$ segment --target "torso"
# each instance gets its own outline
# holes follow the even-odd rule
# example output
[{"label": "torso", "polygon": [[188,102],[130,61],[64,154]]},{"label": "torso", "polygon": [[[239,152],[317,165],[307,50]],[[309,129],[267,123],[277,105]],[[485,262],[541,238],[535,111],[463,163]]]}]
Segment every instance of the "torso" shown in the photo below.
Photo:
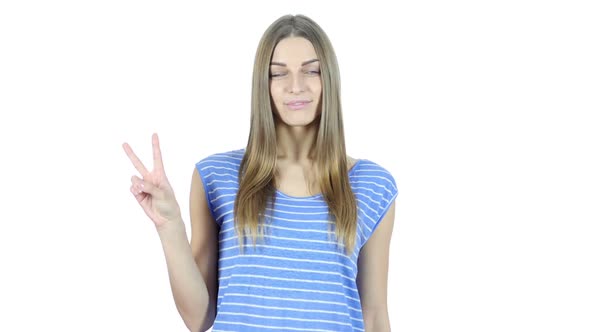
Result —
[{"label": "torso", "polygon": [[[294,165],[282,164],[278,162],[277,166],[279,169],[279,176],[275,179],[277,188],[280,192],[290,196],[299,197],[304,197],[313,196],[319,194],[321,191],[317,182],[316,182],[309,176],[310,172],[309,168],[305,168],[300,165]],[[348,163],[347,171],[351,171],[350,170],[358,160],[348,156],[347,155]],[[309,189],[307,184],[312,182],[314,182]]]}]

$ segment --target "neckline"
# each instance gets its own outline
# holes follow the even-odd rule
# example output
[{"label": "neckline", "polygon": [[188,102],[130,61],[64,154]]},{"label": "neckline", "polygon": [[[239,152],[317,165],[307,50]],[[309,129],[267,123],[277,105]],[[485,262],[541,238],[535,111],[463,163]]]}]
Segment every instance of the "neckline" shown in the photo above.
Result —
[{"label": "neckline", "polygon": [[[295,196],[289,195],[275,188],[276,194],[291,199],[315,199],[323,197],[323,194],[321,193],[309,196]],[[357,167],[364,159],[361,158],[360,157],[350,169],[348,172],[349,179],[353,172]]]}]

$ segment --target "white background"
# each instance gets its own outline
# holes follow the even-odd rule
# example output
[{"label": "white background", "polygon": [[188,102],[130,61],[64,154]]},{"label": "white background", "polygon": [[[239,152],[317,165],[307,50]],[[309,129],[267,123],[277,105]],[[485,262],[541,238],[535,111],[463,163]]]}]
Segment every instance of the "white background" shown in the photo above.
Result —
[{"label": "white background", "polygon": [[159,133],[166,170],[177,196],[190,235],[188,198],[194,163],[209,154],[245,147],[249,130],[251,79],[255,50],[264,30],[281,15],[304,13],[325,29],[337,53],[342,79],[342,97],[348,155],[372,160],[389,169],[398,183],[396,218],[390,251],[388,295],[392,331],[590,331],[590,203],[589,121],[590,101],[590,12],[581,1],[465,1],[329,2],[311,1],[208,2],[118,1],[3,1],[0,5],[0,140],[1,148],[0,331],[186,331],[173,301],[161,244],[153,225],[129,192],[130,176],[137,173],[121,147],[127,141],[150,170],[152,165],[151,133]]}]

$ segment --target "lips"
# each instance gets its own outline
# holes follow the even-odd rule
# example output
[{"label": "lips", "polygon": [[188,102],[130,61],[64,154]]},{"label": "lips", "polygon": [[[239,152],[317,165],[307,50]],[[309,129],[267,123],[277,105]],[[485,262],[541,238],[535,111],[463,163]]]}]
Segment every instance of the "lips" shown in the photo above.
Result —
[{"label": "lips", "polygon": [[292,106],[299,106],[306,105],[304,104],[311,102],[308,100],[294,100],[286,103],[287,105]]},{"label": "lips", "polygon": [[287,102],[287,107],[291,110],[297,110],[306,109],[310,102],[311,101],[303,100],[295,100],[288,103]]}]

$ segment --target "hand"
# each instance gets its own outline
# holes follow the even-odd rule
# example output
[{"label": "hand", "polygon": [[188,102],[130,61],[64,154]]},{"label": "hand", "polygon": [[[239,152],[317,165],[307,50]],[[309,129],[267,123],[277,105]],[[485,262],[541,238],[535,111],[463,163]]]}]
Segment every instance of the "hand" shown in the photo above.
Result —
[{"label": "hand", "polygon": [[147,215],[154,223],[157,228],[158,228],[172,221],[178,222],[181,220],[180,209],[172,188],[165,174],[163,165],[158,136],[155,132],[152,136],[153,156],[153,162],[154,168],[152,172],[148,171],[127,143],[123,143],[123,148],[129,158],[142,177],[132,176],[131,179],[132,184],[130,190]]}]

